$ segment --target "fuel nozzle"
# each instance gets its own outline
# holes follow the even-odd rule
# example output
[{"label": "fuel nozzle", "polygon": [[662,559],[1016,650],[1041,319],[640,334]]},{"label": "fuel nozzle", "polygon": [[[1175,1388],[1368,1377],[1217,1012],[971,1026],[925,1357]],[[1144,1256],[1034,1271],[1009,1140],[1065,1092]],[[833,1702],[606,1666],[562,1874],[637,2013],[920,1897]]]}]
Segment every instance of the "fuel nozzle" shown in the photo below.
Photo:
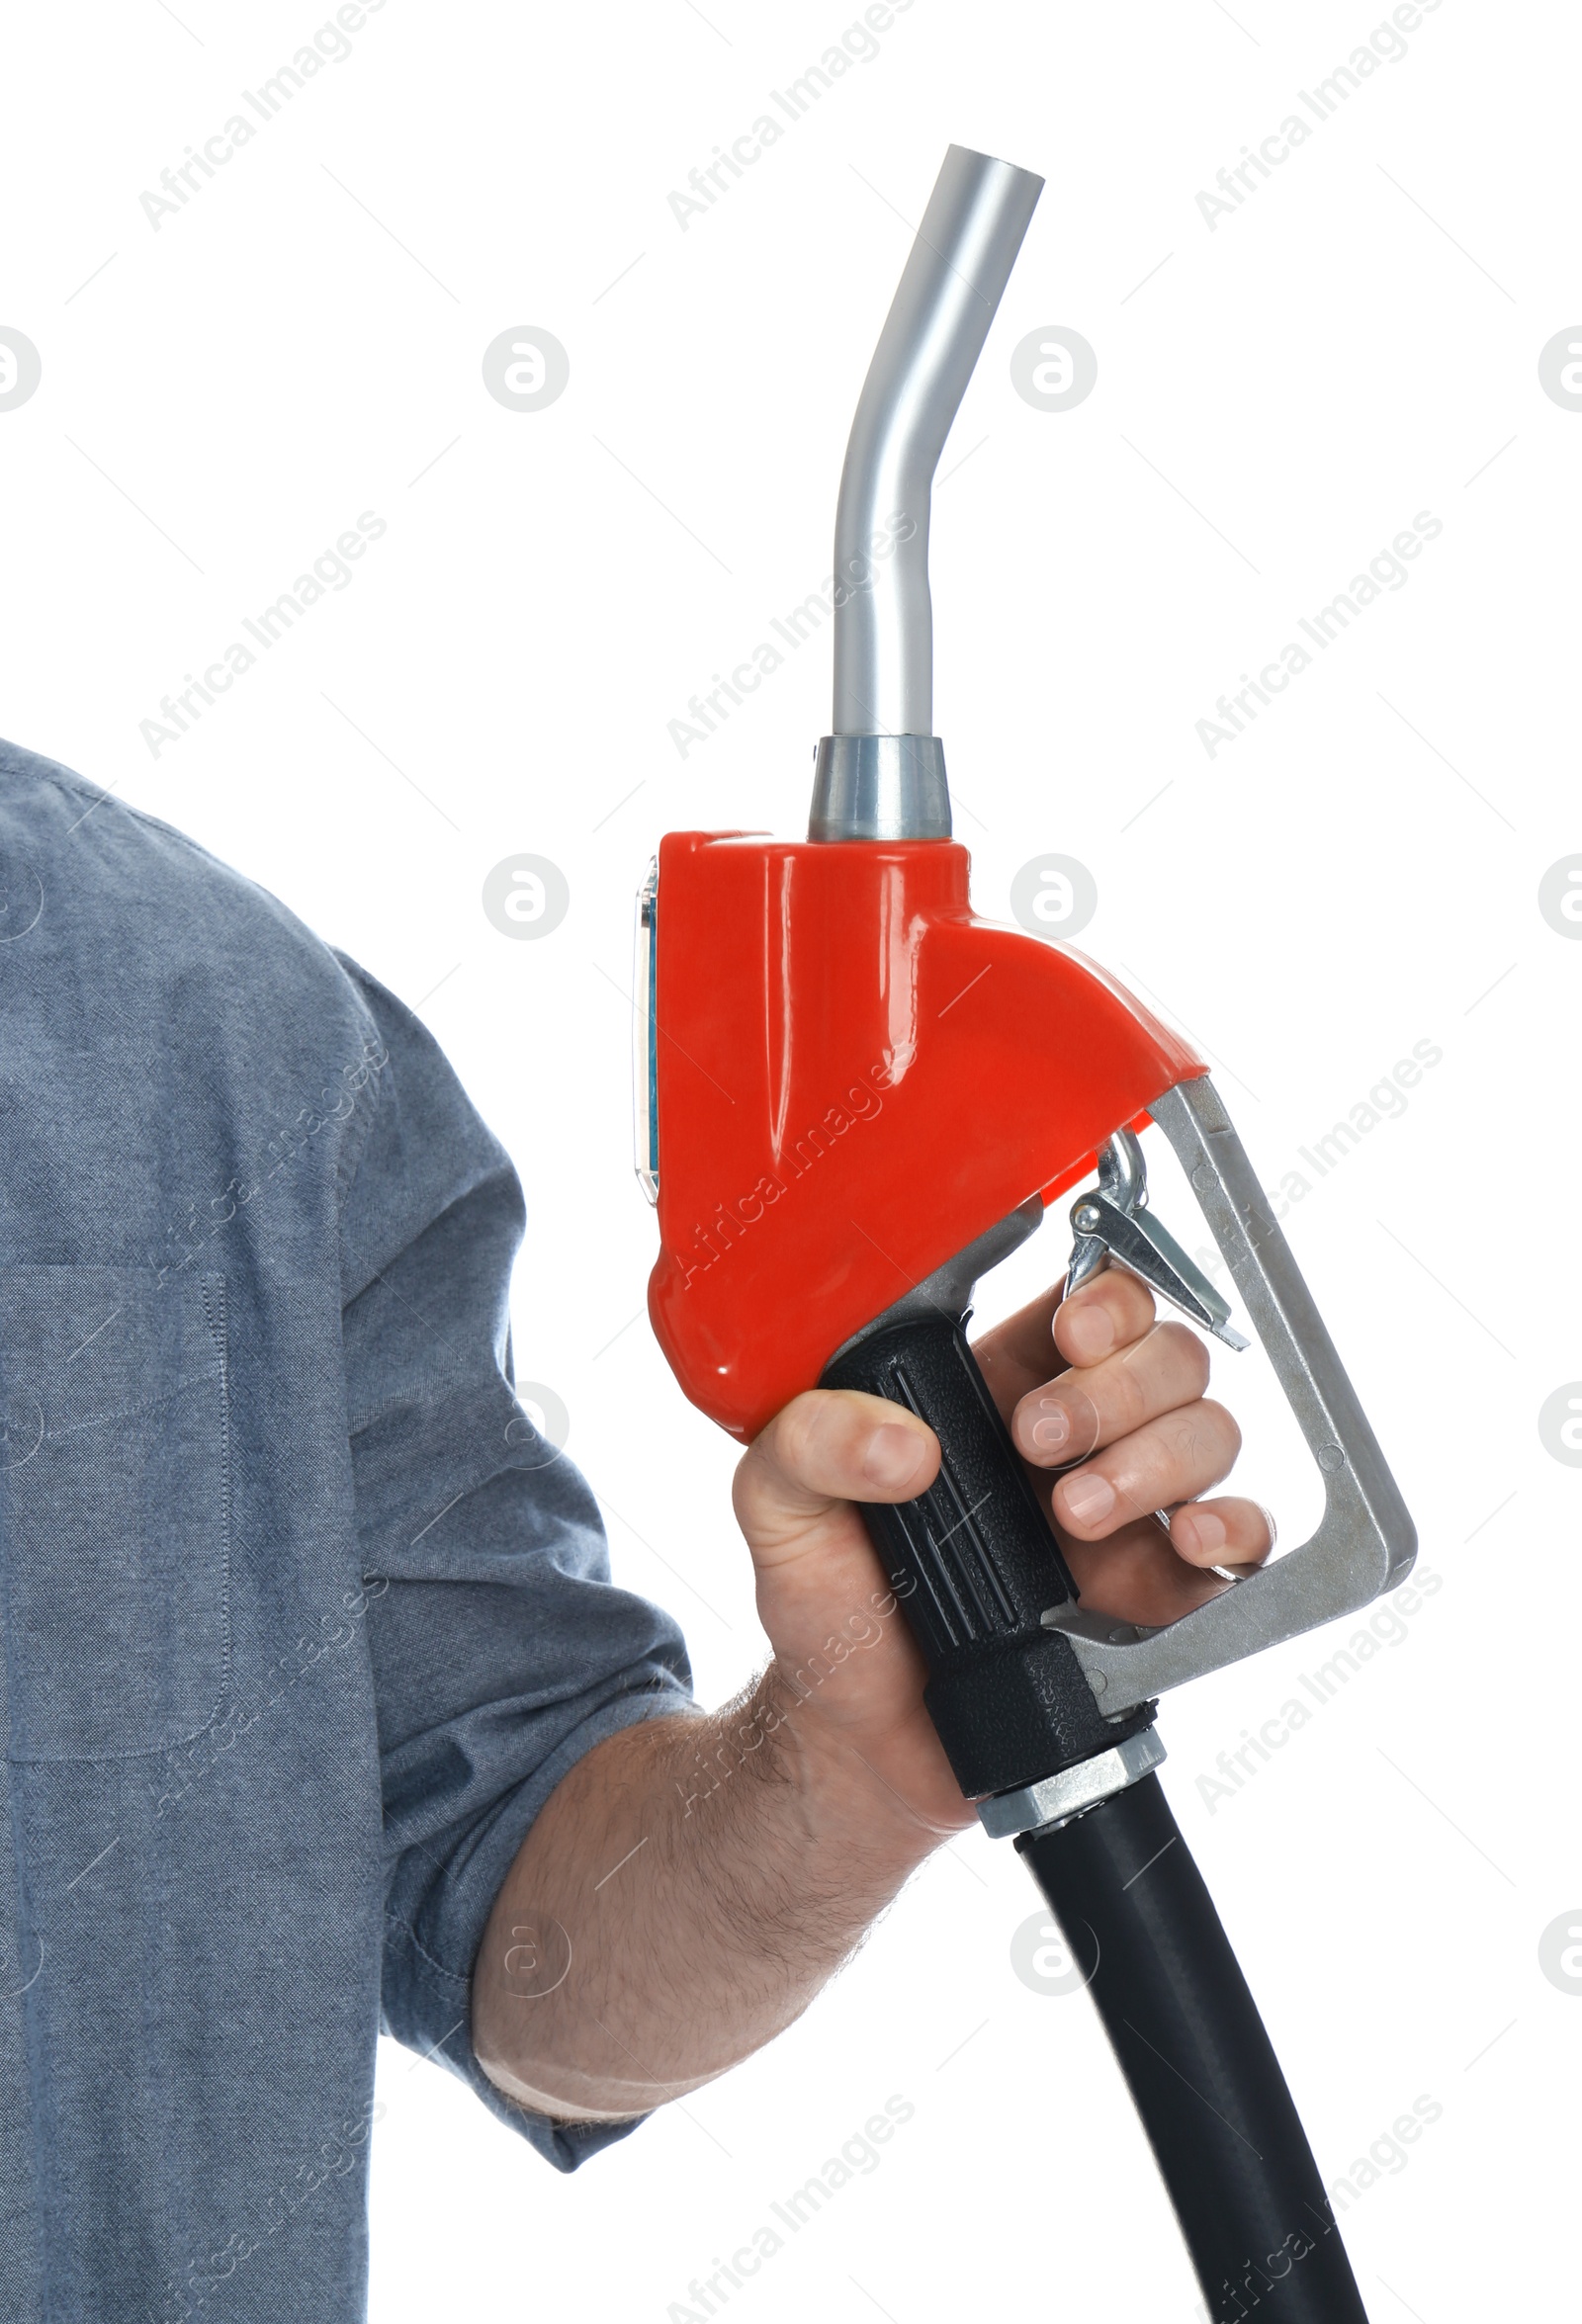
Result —
[{"label": "fuel nozzle", "polygon": [[[745,1441],[815,1382],[888,1399],[927,1420],[941,1444],[936,1480],[910,1503],[864,1505],[863,1518],[927,1673],[923,1701],[959,1782],[990,1834],[1016,1841],[1083,1968],[1175,2205],[1215,2324],[1241,2324],[1255,2278],[1261,2324],[1366,2324],[1361,2300],[1278,2062],[1159,1783],[1158,1695],[1353,1610],[1405,1577],[1415,1546],[1410,1517],[1201,1057],[1113,979],[1069,947],[975,916],[933,720],[928,543],[933,473],[1043,187],[1037,175],[953,145],[935,183],[865,379],[844,461],[835,528],[833,731],[820,741],[807,842],[743,831],[668,833],[640,899],[637,953],[639,1175],[659,1216],[649,1314],[686,1395]],[[1135,1624],[1086,1603],[965,1334],[975,1281],[1023,1242],[1060,1195],[1075,1196],[1069,1292],[1101,1264],[1125,1265],[1224,1342],[1246,1345],[1226,1303],[1149,1209],[1138,1131],[1152,1121],[1173,1149],[1324,1482],[1324,1516],[1309,1540],[1163,1625]]]}]

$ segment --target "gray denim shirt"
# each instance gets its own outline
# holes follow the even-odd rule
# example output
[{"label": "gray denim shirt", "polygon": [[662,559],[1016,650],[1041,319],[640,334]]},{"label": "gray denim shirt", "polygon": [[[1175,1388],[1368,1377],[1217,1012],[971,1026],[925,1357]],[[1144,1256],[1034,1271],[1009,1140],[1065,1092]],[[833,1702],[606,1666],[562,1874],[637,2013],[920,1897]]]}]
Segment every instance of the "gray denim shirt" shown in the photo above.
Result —
[{"label": "gray denim shirt", "polygon": [[366,2184],[378,2029],[444,2062],[563,2170],[621,2131],[560,2128],[509,2106],[481,2074],[469,2043],[469,1974],[495,1892],[541,1804],[578,1756],[622,1726],[690,1699],[682,1637],[667,1616],[611,1584],[596,1505],[573,1465],[536,1432],[512,1393],[506,1288],[524,1223],[519,1180],[424,1028],[377,983],[194,843],[51,762],[0,742],[0,2319],[5,2324],[351,2324],[366,2312]]}]

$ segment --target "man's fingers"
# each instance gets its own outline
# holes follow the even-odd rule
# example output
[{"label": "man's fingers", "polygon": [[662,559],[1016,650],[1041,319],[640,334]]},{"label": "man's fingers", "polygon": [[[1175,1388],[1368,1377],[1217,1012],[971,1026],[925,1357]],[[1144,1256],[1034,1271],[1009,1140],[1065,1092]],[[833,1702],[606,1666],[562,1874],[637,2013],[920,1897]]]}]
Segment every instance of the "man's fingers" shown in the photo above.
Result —
[{"label": "man's fingers", "polygon": [[973,1354],[1002,1414],[1008,1420],[1018,1400],[1051,1373],[1054,1356],[1052,1322],[1061,1287],[1057,1284],[973,1340]]},{"label": "man's fingers", "polygon": [[1053,1318],[1053,1335],[1060,1354],[1072,1365],[1091,1366],[1145,1335],[1156,1317],[1153,1294],[1139,1278],[1120,1267],[1108,1264],[1061,1303]]},{"label": "man's fingers", "polygon": [[1055,1486],[1053,1500],[1055,1518],[1079,1539],[1099,1539],[1148,1511],[1189,1500],[1221,1480],[1233,1465],[1240,1447],[1240,1431],[1229,1411],[1212,1401],[1200,1400],[1152,1420],[1100,1452]]},{"label": "man's fingers", "polygon": [[1068,1370],[1022,1398],[1015,1407],[1011,1430],[1019,1453],[1037,1466],[1053,1467],[1079,1460],[1163,1414],[1200,1398],[1209,1378],[1209,1357],[1201,1340],[1184,1325],[1168,1321],[1096,1365]]},{"label": "man's fingers", "polygon": [[1189,1564],[1176,1553],[1162,1528],[1151,1517],[1125,1525],[1105,1541],[1089,1543],[1067,1538],[1065,1554],[1085,1605],[1090,1611],[1148,1626],[1168,1624],[1233,1586],[1211,1571]]},{"label": "man's fingers", "polygon": [[1170,1536],[1172,1546],[1181,1557],[1197,1566],[1254,1569],[1267,1558],[1275,1540],[1274,1520],[1267,1509],[1249,1500],[1228,1497],[1187,1504],[1171,1511]]},{"label": "man's fingers", "polygon": [[1088,1365],[1144,1336],[1154,1320],[1153,1296],[1137,1277],[1108,1266],[1078,1289],[1067,1302],[1061,1298],[1062,1285],[1055,1285],[974,1341],[973,1353],[1007,1421],[1021,1399],[1047,1380],[1060,1363]]},{"label": "man's fingers", "polygon": [[738,1519],[754,1548],[770,1546],[825,1513],[835,1501],[896,1503],[914,1498],[933,1481],[939,1465],[938,1439],[923,1420],[887,1400],[850,1390],[814,1390],[797,1397],[767,1424],[739,1465],[733,1491]]}]

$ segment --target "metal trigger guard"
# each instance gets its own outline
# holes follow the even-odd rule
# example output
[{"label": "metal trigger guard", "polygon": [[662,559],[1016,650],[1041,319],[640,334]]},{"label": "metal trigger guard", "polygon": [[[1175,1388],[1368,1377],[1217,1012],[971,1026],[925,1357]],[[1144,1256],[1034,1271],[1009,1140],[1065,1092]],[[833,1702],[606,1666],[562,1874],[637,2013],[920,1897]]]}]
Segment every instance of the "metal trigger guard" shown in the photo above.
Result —
[{"label": "metal trigger guard", "polygon": [[1416,1530],[1331,1339],[1220,1098],[1206,1076],[1177,1084],[1148,1108],[1183,1164],[1325,1486],[1325,1509],[1309,1540],[1171,1624],[1149,1629],[1067,1604],[1045,1612],[1042,1622],[1067,1634],[1104,1714],[1115,1716],[1152,1697],[1358,1609],[1406,1578],[1416,1554]]}]

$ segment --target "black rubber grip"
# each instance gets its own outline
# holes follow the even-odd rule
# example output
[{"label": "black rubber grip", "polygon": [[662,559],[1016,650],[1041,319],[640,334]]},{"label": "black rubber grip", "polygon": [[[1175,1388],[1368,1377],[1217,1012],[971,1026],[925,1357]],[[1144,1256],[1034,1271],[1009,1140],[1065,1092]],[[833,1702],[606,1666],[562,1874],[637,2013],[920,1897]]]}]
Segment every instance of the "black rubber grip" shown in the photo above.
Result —
[{"label": "black rubber grip", "polygon": [[942,1444],[942,1464],[935,1484],[908,1504],[863,1506],[863,1516],[931,1674],[923,1697],[964,1793],[971,1799],[1032,1783],[1110,1746],[1153,1722],[1150,1704],[1115,1722],[1104,1719],[1067,1638],[1040,1625],[1044,1608],[1076,1599],[1076,1588],[959,1324],[936,1314],[881,1327],[848,1347],[826,1369],[821,1386],[863,1390],[904,1406],[928,1422]]},{"label": "black rubber grip", "polygon": [[1214,1906],[1156,1777],[1150,1775],[1065,1825],[1017,1840],[1092,1992],[1170,2195],[1215,2324],[1367,2324],[1363,2305],[1310,2147],[1271,2042]]}]

